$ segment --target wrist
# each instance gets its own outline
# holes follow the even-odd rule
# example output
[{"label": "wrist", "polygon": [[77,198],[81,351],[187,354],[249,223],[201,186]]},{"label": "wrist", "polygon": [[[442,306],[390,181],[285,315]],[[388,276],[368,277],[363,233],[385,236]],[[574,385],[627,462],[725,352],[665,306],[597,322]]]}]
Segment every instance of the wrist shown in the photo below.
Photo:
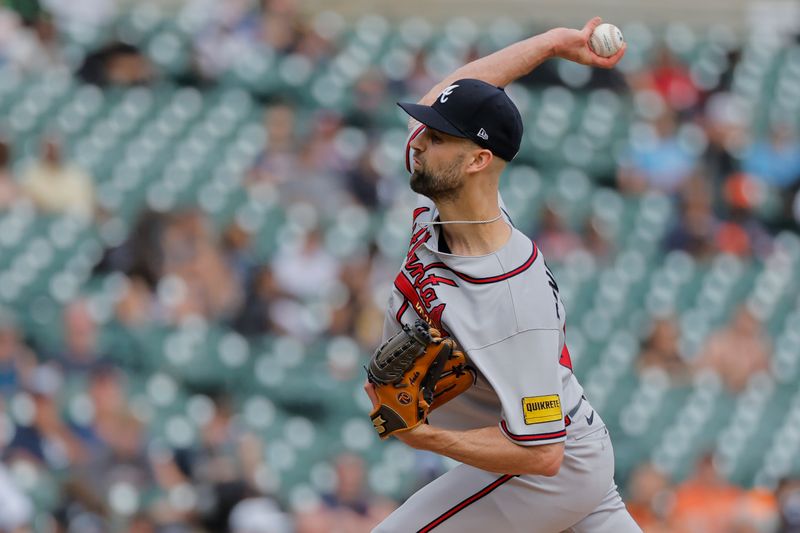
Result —
[{"label": "wrist", "polygon": [[541,35],[546,45],[545,50],[547,59],[555,58],[560,56],[560,50],[558,36],[558,30],[561,28],[555,28],[547,31]]},{"label": "wrist", "polygon": [[427,424],[423,423],[409,430],[396,433],[395,435],[398,440],[400,440],[410,447],[421,450],[426,449],[425,445],[427,441],[427,437],[430,433],[431,427]]}]

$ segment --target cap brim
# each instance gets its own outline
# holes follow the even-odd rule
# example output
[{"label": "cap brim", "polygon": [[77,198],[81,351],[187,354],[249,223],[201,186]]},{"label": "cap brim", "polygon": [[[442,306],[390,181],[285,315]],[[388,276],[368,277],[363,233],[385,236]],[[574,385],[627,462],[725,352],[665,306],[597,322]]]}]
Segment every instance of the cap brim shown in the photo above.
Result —
[{"label": "cap brim", "polygon": [[454,126],[435,109],[432,107],[420,104],[406,103],[401,102],[397,105],[402,108],[407,114],[427,127],[458,137],[467,138],[468,136]]}]

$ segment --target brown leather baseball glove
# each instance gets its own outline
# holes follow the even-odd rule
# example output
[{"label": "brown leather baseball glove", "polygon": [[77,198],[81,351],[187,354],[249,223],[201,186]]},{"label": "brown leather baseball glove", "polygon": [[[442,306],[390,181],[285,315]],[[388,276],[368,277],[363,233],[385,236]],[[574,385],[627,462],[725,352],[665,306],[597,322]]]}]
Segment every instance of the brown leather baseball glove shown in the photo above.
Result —
[{"label": "brown leather baseball glove", "polygon": [[370,416],[379,435],[383,440],[394,433],[409,430],[424,422],[429,412],[443,405],[465,391],[475,383],[476,373],[467,363],[464,353],[459,350],[454,340],[441,337],[439,331],[430,327],[422,320],[417,320],[413,326],[404,325],[402,330],[385,342],[374,354],[367,369],[368,381],[373,384],[378,403]]}]

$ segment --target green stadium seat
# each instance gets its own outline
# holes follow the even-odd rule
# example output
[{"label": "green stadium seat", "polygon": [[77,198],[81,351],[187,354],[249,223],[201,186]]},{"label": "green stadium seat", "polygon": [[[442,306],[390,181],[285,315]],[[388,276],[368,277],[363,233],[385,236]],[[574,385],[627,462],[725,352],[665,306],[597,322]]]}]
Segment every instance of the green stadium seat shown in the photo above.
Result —
[{"label": "green stadium seat", "polygon": [[136,45],[140,45],[146,42],[158,28],[162,24],[163,15],[158,8],[158,4],[136,4],[130,12],[124,13],[117,19],[115,27],[116,32],[123,41]]},{"label": "green stadium seat", "polygon": [[149,41],[146,50],[148,55],[154,63],[168,72],[172,75],[177,76],[183,74],[188,70],[190,62],[190,53],[188,49],[188,44],[178,32],[167,29],[160,29]]}]

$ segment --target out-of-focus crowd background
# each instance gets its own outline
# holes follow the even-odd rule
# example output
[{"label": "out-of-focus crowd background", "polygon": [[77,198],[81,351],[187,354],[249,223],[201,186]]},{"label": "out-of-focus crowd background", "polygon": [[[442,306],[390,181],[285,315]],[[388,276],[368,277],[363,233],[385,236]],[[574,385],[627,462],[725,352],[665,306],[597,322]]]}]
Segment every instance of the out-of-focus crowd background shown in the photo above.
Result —
[{"label": "out-of-focus crowd background", "polygon": [[[406,250],[413,199],[402,163],[406,121],[394,102],[419,97],[455,67],[548,27],[534,17],[500,16],[479,23],[460,15],[438,23],[412,16],[387,20],[378,11],[347,19],[333,11],[306,10],[295,0],[192,0],[162,4],[105,0],[3,0],[0,14],[0,532],[271,533],[366,532],[415,490],[451,466],[436,457],[377,439],[366,415],[362,365],[379,341],[388,289]],[[597,71],[553,60],[508,89],[524,115],[526,132],[521,153],[506,173],[501,188],[515,224],[534,238],[557,276],[568,312],[568,344],[586,393],[608,424],[615,442],[618,482],[632,513],[647,532],[800,532],[800,142],[800,47],[795,26],[650,24],[646,21],[621,24],[630,48],[615,71]]]}]

